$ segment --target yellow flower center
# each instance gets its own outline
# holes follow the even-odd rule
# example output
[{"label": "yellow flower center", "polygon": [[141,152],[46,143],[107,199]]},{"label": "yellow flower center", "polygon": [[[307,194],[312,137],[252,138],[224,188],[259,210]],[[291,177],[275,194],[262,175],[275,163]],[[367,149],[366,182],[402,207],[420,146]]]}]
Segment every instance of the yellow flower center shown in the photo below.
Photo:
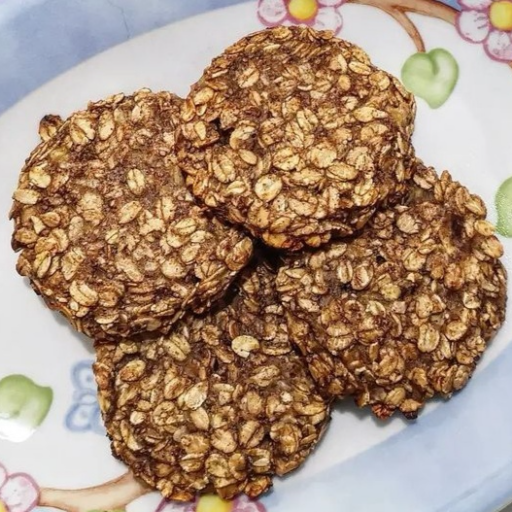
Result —
[{"label": "yellow flower center", "polygon": [[0,512],[8,512],[7,509],[7,508],[4,502],[0,500]]},{"label": "yellow flower center", "polygon": [[318,5],[317,0],[290,0],[288,6],[288,10],[291,16],[297,20],[302,21],[306,21],[312,19],[317,13],[318,9]]},{"label": "yellow flower center", "polygon": [[500,1],[496,1],[491,4],[490,11],[490,22],[495,28],[499,30],[508,31],[512,30],[512,2],[505,0]]},{"label": "yellow flower center", "polygon": [[215,495],[203,495],[199,500],[196,508],[196,512],[231,512],[233,506],[232,502],[226,501]]}]

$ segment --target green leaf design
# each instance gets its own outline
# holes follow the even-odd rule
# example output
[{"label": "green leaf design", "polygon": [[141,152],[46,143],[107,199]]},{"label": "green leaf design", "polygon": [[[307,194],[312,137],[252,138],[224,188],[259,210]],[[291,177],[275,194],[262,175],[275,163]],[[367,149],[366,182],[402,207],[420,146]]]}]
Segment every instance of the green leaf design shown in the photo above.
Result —
[{"label": "green leaf design", "polygon": [[41,424],[47,416],[53,400],[53,392],[51,388],[40,386],[24,375],[9,375],[0,380],[0,438],[18,442],[28,439]]},{"label": "green leaf design", "polygon": [[458,80],[459,74],[459,67],[457,62],[451,53],[444,49],[438,48],[426,53],[416,53],[407,59],[402,68],[402,80],[406,88],[415,95],[425,100],[432,109],[438,108],[445,103],[452,93]]},{"label": "green leaf design", "polygon": [[497,192],[495,198],[495,204],[498,216],[498,220],[496,228],[498,233],[506,237],[512,237],[512,176],[502,183]]}]

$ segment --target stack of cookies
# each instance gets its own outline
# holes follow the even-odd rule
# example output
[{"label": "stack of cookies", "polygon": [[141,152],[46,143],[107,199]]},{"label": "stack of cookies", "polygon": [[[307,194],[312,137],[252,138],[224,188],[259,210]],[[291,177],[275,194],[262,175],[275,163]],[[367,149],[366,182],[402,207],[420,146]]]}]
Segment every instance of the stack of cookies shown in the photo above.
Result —
[{"label": "stack of cookies", "polygon": [[51,309],[61,312],[77,330],[94,339],[100,405],[114,454],[128,465],[134,474],[168,498],[185,501],[212,491],[227,499],[243,492],[254,498],[271,487],[273,475],[283,475],[300,466],[325,432],[333,400],[350,397],[382,419],[398,411],[414,419],[426,400],[436,395],[448,397],[467,383],[483,351],[505,318],[506,273],[499,259],[504,251],[486,217],[485,203],[444,172],[440,175],[417,160],[411,141],[416,102],[394,77],[375,67],[361,49],[328,33],[300,27],[282,27],[249,35],[215,58],[184,100],[168,92],[111,96],[64,120],[49,115],[40,122],[41,144],[31,153],[22,172],[11,213],[15,226],[12,245],[20,253],[17,268]]}]

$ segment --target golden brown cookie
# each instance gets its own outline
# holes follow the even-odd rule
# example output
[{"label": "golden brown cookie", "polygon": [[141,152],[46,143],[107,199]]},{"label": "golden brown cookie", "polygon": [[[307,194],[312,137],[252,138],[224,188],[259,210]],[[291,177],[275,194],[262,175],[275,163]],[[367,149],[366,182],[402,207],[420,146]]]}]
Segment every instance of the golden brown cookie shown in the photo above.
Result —
[{"label": "golden brown cookie", "polygon": [[43,117],[40,122],[38,132],[40,137],[43,142],[45,142],[49,140],[56,135],[57,131],[62,125],[64,121],[59,115],[49,114]]},{"label": "golden brown cookie", "polygon": [[446,171],[439,178],[432,169],[419,169],[415,174],[412,193],[406,204],[378,212],[358,237],[346,242],[335,241],[316,252],[305,253],[280,270],[276,285],[288,314],[291,337],[306,357],[312,374],[323,390],[333,396],[353,395],[360,406],[370,405],[377,417],[386,418],[399,409],[407,418],[414,418],[427,399],[437,394],[448,397],[467,383],[488,343],[504,320],[506,297],[506,272],[499,259],[503,253],[502,245],[495,236],[493,226],[485,220],[486,208],[481,199],[453,180]]},{"label": "golden brown cookie", "polygon": [[363,226],[378,206],[392,196],[402,194],[407,176],[407,162],[413,151],[410,141],[415,115],[415,100],[394,77],[372,65],[365,52],[353,44],[334,38],[331,33],[300,27],[280,27],[248,35],[216,58],[193,87],[181,111],[183,126],[178,142],[179,163],[195,196],[233,223],[241,225],[273,247],[297,250],[306,245],[317,247],[335,235],[349,235]]},{"label": "golden brown cookie", "polygon": [[17,267],[20,274],[29,278],[33,287],[51,308],[63,313],[76,329],[98,340],[129,336],[145,331],[165,332],[189,307],[200,311],[222,294],[251,256],[252,242],[233,228],[224,225],[207,215],[187,190],[175,160],[175,135],[181,99],[169,93],[153,93],[144,89],[131,96],[120,94],[90,105],[87,110],[75,113],[63,123],[55,116],[46,117],[41,124],[42,143],[34,150],[23,169],[11,213],[15,226],[12,243],[14,249],[21,252]]},{"label": "golden brown cookie", "polygon": [[319,395],[302,359],[294,353],[288,340],[286,322],[273,288],[274,276],[262,266],[246,271],[233,298],[217,310],[202,317],[188,316],[181,320],[170,335],[143,343],[127,340],[118,344],[97,345],[97,362],[94,369],[99,389],[100,404],[114,454],[127,464],[136,475],[170,499],[187,501],[202,493],[215,492],[227,500],[242,492],[252,497],[258,496],[272,486],[273,475],[283,475],[299,466],[315,446],[325,429],[329,416],[329,404]]}]

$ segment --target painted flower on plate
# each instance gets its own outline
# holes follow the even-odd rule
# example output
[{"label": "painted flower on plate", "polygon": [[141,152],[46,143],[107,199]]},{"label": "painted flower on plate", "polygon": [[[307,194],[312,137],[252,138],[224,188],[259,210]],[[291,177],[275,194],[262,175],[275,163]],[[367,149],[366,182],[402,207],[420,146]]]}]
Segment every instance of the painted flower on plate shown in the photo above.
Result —
[{"label": "painted flower on plate", "polygon": [[102,422],[100,410],[97,398],[97,388],[92,368],[93,360],[82,360],[72,367],[71,376],[74,390],[73,395],[73,402],[66,415],[65,420],[66,427],[73,432],[93,432],[101,435],[105,435],[105,430]]},{"label": "painted flower on plate", "polygon": [[296,24],[311,26],[316,29],[323,30],[331,30],[337,33],[341,30],[343,20],[338,8],[346,1],[344,0],[258,0],[258,15],[262,23],[268,27]]},{"label": "painted flower on plate", "polygon": [[158,507],[156,512],[266,512],[265,507],[257,501],[251,499],[244,495],[238,497],[232,501],[226,501],[214,495],[206,495],[201,497],[196,501],[192,503],[184,503],[172,502],[163,500]]},{"label": "painted flower on plate", "polygon": [[0,512],[29,512],[36,506],[39,498],[39,489],[35,481],[29,475],[22,473],[14,473],[9,475],[5,467],[0,464]]},{"label": "painted flower on plate", "polygon": [[457,28],[462,37],[470,42],[483,44],[486,52],[491,58],[498,61],[507,62],[512,61],[512,1],[506,0],[460,0],[461,11],[457,17]]}]

